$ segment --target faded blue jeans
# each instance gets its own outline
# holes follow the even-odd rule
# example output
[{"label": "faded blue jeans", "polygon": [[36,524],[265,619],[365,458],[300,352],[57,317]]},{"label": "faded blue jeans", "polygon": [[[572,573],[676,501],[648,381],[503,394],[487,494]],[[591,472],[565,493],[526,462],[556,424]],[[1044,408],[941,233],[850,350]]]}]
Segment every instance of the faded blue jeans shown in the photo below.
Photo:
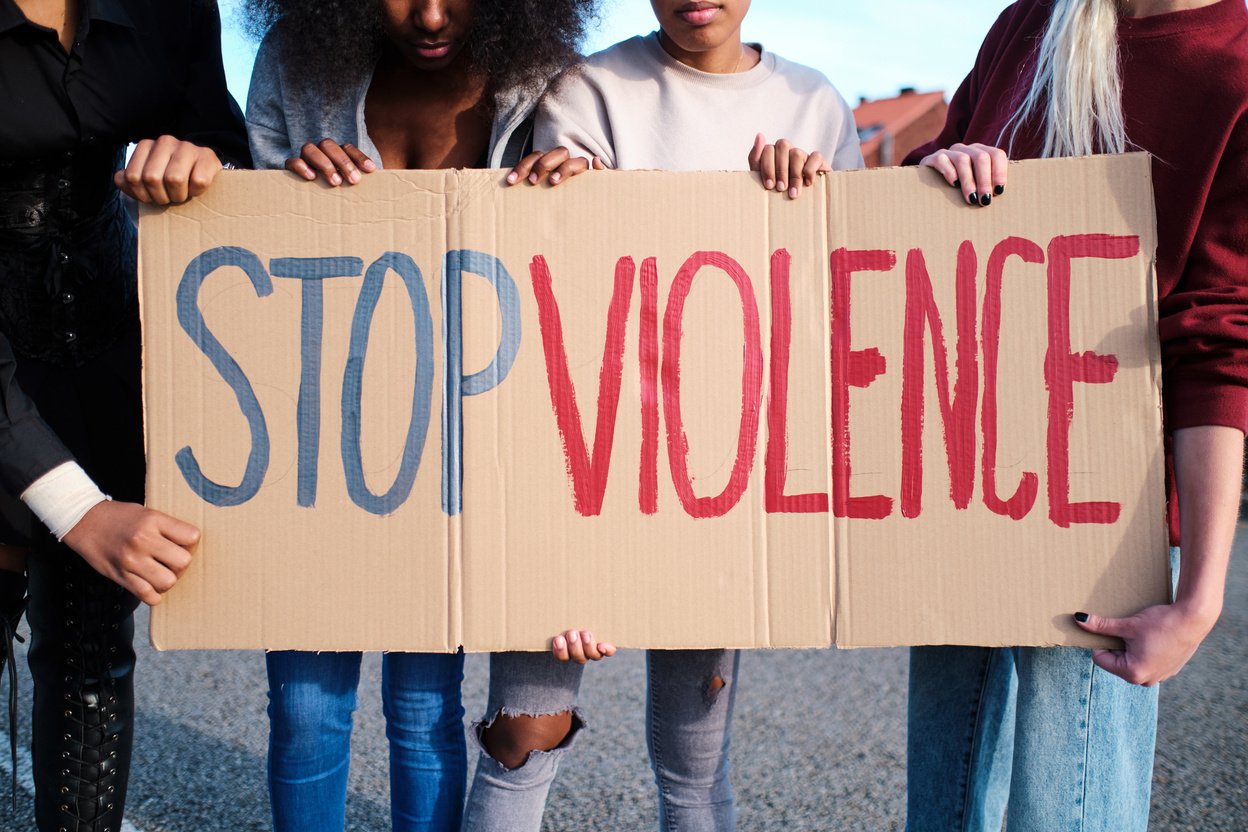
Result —
[{"label": "faded blue jeans", "polygon": [[[1009,832],[1142,832],[1147,828],[1156,732],[1158,689],[1134,686],[1094,665],[1089,650],[1070,648],[917,647],[911,649],[908,726],[908,832],[1000,832],[1008,808]],[[1170,550],[1171,590],[1177,585],[1180,552],[1176,547]]]},{"label": "faded blue jeans", "polygon": [[[647,652],[648,689],[646,719],[647,744],[658,793],[660,829],[666,832],[726,832],[735,828],[735,815],[729,771],[729,743],[739,664],[739,651],[724,650],[651,651]],[[490,694],[485,719],[474,728],[479,746],[481,731],[500,715],[542,715],[573,712],[573,728],[567,739],[551,752],[533,752],[522,766],[509,770],[490,757],[482,745],[465,815],[463,832],[536,832],[540,829],[546,798],[562,757],[571,749],[584,723],[576,705],[583,668],[575,663],[562,663],[545,653],[501,653],[491,656]]]},{"label": "faded blue jeans", "polygon": [[1134,686],[1092,664],[1090,650],[1066,648],[919,647],[911,649],[908,728],[908,832],[1000,832],[1007,807],[1010,832],[1141,832],[1147,828],[1157,713],[1157,689]]},{"label": "faded blue jeans", "polygon": [[[342,832],[344,828],[350,746],[362,653],[285,651],[268,653],[270,739],[268,772],[275,832]],[[392,827],[397,832],[453,832],[459,828],[466,782],[466,747],[460,691],[463,674],[463,654],[388,653],[383,656],[381,692],[389,742]]]}]

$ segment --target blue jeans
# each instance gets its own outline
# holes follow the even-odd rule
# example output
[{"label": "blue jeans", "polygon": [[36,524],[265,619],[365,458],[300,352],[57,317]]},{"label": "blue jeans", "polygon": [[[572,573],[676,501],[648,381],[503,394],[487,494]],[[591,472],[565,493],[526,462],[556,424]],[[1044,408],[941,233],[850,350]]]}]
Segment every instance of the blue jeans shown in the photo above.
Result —
[{"label": "blue jeans", "polygon": [[[268,652],[270,738],[268,772],[274,827],[277,832],[343,832],[351,736],[362,653]],[[387,653],[382,660],[382,698],[390,749],[391,812],[393,829],[427,832],[452,832],[459,828],[466,782],[466,749],[460,691],[463,674],[463,654]]]},{"label": "blue jeans", "polygon": [[[984,648],[947,646],[911,648],[910,657],[907,776],[907,832],[999,832],[1008,809],[1009,832],[1142,832],[1147,829],[1156,734],[1158,688],[1136,687],[1094,665],[1089,650],[1070,648]],[[1181,552],[1174,546],[1169,551],[1172,596],[1177,586]]]},{"label": "blue jeans", "polygon": [[[658,794],[660,828],[666,832],[726,832],[736,827],[729,767],[730,724],[735,700],[740,652],[726,650],[686,650],[678,651],[647,651],[648,684],[646,738]],[[484,723],[478,723],[475,733],[479,740],[481,729],[499,715],[545,715],[573,711],[573,728],[567,739],[553,751],[532,753],[522,766],[510,770],[498,763],[482,748],[465,815],[464,832],[536,832],[540,829],[546,798],[562,757],[568,752],[584,722],[575,707],[583,668],[575,663],[560,663],[548,654],[501,653],[491,656],[490,696]]]},{"label": "blue jeans", "polygon": [[1094,665],[1089,650],[1070,648],[919,647],[911,649],[908,726],[907,832],[1000,832],[1008,808],[1009,832],[1141,832],[1147,828],[1157,713],[1157,689],[1134,686]]}]

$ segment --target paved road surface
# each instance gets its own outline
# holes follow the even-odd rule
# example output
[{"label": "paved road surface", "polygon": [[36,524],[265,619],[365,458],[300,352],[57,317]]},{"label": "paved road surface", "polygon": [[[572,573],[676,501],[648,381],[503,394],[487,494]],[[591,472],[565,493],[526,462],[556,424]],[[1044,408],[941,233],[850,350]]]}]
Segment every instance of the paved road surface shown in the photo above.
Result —
[{"label": "paved road surface", "polygon": [[[905,653],[897,650],[845,652],[818,651],[749,653],[743,660],[735,733],[733,764],[742,831],[802,832],[820,830],[901,830],[904,810]],[[269,829],[263,765],[266,737],[264,672],[261,656],[250,653],[157,654],[142,650],[138,745],[131,791],[130,832],[240,832]],[[1186,672],[1163,688],[1152,829],[1170,832],[1245,832],[1248,822],[1248,525],[1241,527],[1223,619]],[[592,726],[554,787],[547,816],[546,830],[653,830],[656,817],[641,730],[642,655],[630,652],[591,670],[582,697]],[[353,764],[348,828],[360,832],[389,829],[386,750],[377,692],[380,660],[374,655],[365,660]],[[471,717],[484,708],[485,658],[469,657],[465,690],[466,707]],[[32,829],[30,797],[22,793],[17,818],[8,815],[7,796],[0,806],[0,830]],[[24,743],[29,733],[25,717],[20,732]]]}]

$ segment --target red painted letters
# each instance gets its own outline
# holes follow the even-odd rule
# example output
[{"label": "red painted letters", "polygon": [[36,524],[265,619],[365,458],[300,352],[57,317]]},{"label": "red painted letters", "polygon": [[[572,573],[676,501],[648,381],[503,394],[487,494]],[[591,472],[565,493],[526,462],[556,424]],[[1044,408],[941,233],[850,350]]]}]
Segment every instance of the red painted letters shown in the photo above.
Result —
[{"label": "red painted letters", "polygon": [[[1004,271],[1011,257],[1033,265],[1047,264],[1048,347],[1043,369],[1048,396],[1046,448],[1050,521],[1058,526],[1117,523],[1122,507],[1116,502],[1070,502],[1070,433],[1074,415],[1074,383],[1105,384],[1114,381],[1118,366],[1115,356],[1071,352],[1071,263],[1077,259],[1126,259],[1139,254],[1139,238],[1102,235],[1054,237],[1046,252],[1030,240],[1010,236],[996,245],[988,259],[981,323],[976,316],[978,257],[970,241],[959,246],[956,274],[956,376],[951,385],[948,344],[923,250],[911,249],[906,259],[901,412],[901,515],[918,518],[923,508],[923,449],[927,342],[931,341],[936,389],[953,506],[965,511],[974,497],[980,350],[983,364],[983,395],[979,421],[982,443],[983,504],[991,511],[1018,521],[1030,514],[1038,498],[1039,476],[1023,471],[1011,497],[1002,497],[997,480],[999,377]],[[759,311],[751,279],[738,262],[721,252],[697,252],[680,267],[669,290],[660,339],[658,266],[654,256],[643,260],[640,272],[640,321],[638,345],[641,440],[637,505],[645,516],[657,513],[660,406],[666,425],[668,461],[674,489],[684,510],[694,519],[721,517],[738,505],[748,487],[759,437],[763,368]],[[767,513],[833,513],[840,518],[881,520],[893,514],[892,497],[851,495],[850,389],[868,387],[887,370],[886,360],[877,348],[852,349],[851,285],[856,272],[889,272],[897,266],[894,251],[840,249],[831,253],[831,493],[787,494],[789,374],[793,324],[789,251],[780,248],[771,255],[770,395],[763,499]],[[737,289],[743,314],[743,368],[736,454],[728,482],[718,495],[698,497],[688,469],[689,441],[683,426],[680,365],[685,305],[696,277],[705,266],[726,273]],[[631,257],[618,260],[603,349],[592,455],[587,449],[582,421],[569,372],[561,320],[546,259],[538,255],[531,264],[548,383],[577,513],[587,517],[602,513],[621,389],[626,336],[636,269]]]},{"label": "red painted letters", "polygon": [[641,272],[641,323],[639,343],[641,386],[641,410],[642,436],[639,481],[639,506],[644,515],[657,514],[657,469],[659,413],[658,376],[659,368],[658,317],[658,281],[656,260],[652,257],[643,261]]},{"label": "red painted letters", "polygon": [[539,311],[539,320],[551,399],[564,448],[568,475],[573,489],[576,511],[583,516],[600,515],[608,475],[620,392],[625,335],[635,270],[632,258],[621,258],[616,267],[614,291],[609,311],[600,375],[593,458],[587,454],[581,418],[569,372],[560,315],[553,293],[549,268],[544,258],[538,255],[532,262],[530,271]]},{"label": "red painted letters", "polygon": [[1019,520],[1028,514],[1034,505],[1038,491],[1038,476],[1032,472],[1024,472],[1015,493],[1007,500],[1002,500],[997,490],[996,471],[998,436],[998,408],[997,389],[1004,266],[1010,257],[1016,256],[1028,263],[1039,264],[1045,261],[1044,252],[1037,244],[1022,238],[1010,237],[998,244],[988,259],[987,284],[983,313],[983,345],[984,387],[981,426],[983,437],[982,470],[984,503],[994,513]]},{"label": "red painted letters", "polygon": [[855,251],[840,249],[831,254],[831,318],[833,489],[833,508],[835,516],[864,519],[883,519],[892,513],[892,499],[885,496],[854,497],[850,495],[849,387],[865,388],[886,371],[886,361],[877,349],[851,350],[850,304],[852,275],[857,271],[890,271],[896,264],[895,254],[890,251]]},{"label": "red painted letters", "polygon": [[1114,502],[1069,503],[1069,435],[1074,413],[1073,383],[1104,384],[1112,382],[1118,369],[1117,358],[1090,352],[1071,354],[1070,324],[1071,260],[1084,258],[1119,259],[1134,257],[1139,251],[1139,238],[1091,234],[1055,238],[1049,243],[1048,291],[1049,347],[1045,362],[1045,379],[1049,392],[1048,471],[1049,514],[1052,522],[1063,529],[1075,524],[1111,524],[1117,522],[1122,506]]},{"label": "red painted letters", "polygon": [[921,514],[923,483],[922,443],[924,418],[924,330],[931,329],[938,398],[951,483],[950,492],[954,505],[959,509],[968,509],[974,489],[975,438],[974,425],[978,392],[978,353],[976,341],[976,287],[977,259],[973,245],[968,241],[959,247],[956,282],[957,328],[957,377],[951,399],[949,387],[947,352],[940,315],[933,298],[931,282],[921,249],[912,250],[907,257],[902,400],[902,479],[901,510],[904,517],[913,518]]},{"label": "red painted letters", "polygon": [[[740,499],[747,486],[757,444],[763,370],[759,313],[750,278],[735,260],[720,252],[698,252],[691,256],[678,272],[669,295],[664,324],[662,369],[664,413],[666,419],[668,452],[673,484],[684,509],[692,517],[702,519],[722,516],[732,509]],[[713,497],[696,497],[688,471],[688,439],[684,431],[681,409],[680,382],[680,355],[684,306],[696,275],[705,266],[715,267],[726,273],[736,285],[742,306],[744,325],[744,345],[742,383],[742,406],[736,459],[727,485],[721,493]]]},{"label": "red painted letters", "polygon": [[765,462],[765,504],[767,513],[820,513],[828,511],[828,495],[824,492],[790,495],[783,494],[787,478],[787,455],[788,383],[792,329],[792,315],[790,291],[790,272],[791,256],[787,250],[781,249],[772,254],[770,280],[772,299],[771,364],[770,372],[771,389],[768,407],[768,437]]}]

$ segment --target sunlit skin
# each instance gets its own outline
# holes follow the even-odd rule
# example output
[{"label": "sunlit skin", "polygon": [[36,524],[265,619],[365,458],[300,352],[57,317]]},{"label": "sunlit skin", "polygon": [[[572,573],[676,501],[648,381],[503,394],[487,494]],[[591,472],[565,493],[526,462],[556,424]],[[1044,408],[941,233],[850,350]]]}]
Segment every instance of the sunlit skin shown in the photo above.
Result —
[{"label": "sunlit skin", "polygon": [[[379,0],[385,42],[365,100],[365,116],[369,134],[377,148],[384,168],[397,169],[470,168],[480,166],[487,153],[493,117],[488,78],[472,67],[470,48],[474,20],[472,0]],[[332,186],[359,183],[363,175],[378,170],[375,162],[353,145],[341,145],[330,136],[319,143],[305,145],[300,156],[287,161],[286,168],[311,181],[321,176]],[[551,185],[589,169],[590,160],[572,158],[564,147],[527,157],[523,176],[548,177]]]},{"label": "sunlit skin", "polygon": [[[402,55],[411,68],[423,72],[431,72],[449,68],[461,58],[473,26],[473,5],[471,0],[442,0],[438,2],[422,2],[418,0],[381,0],[380,5],[383,27],[390,49]],[[461,66],[444,80],[450,81],[466,78],[470,73]]]},{"label": "sunlit skin", "polygon": [[472,0],[382,0],[381,7],[385,46],[366,98],[365,117],[384,167],[395,169],[467,168],[479,165],[487,150],[494,112],[487,94],[488,78],[472,69],[468,45],[473,23]]},{"label": "sunlit skin", "polygon": [[749,69],[761,60],[758,51],[742,42],[741,29],[743,21],[750,7],[750,0],[651,0],[652,8],[660,26],[660,41],[666,51],[681,63],[704,72],[715,73],[733,73]]},{"label": "sunlit skin", "polygon": [[[365,118],[369,135],[378,149],[383,167],[394,169],[432,169],[473,167],[484,157],[488,144],[493,113],[487,94],[488,79],[472,69],[468,47],[473,25],[472,0],[378,0],[384,36],[382,51],[365,99]],[[377,170],[377,164],[352,144],[340,145],[333,136],[303,147],[300,156],[287,160],[286,168],[311,181],[321,176],[332,186],[358,183],[363,175]]]},{"label": "sunlit skin", "polygon": [[75,32],[72,22],[78,18],[80,4],[75,0],[16,0],[16,5],[31,22],[56,31],[62,48],[68,52],[72,45]]}]

